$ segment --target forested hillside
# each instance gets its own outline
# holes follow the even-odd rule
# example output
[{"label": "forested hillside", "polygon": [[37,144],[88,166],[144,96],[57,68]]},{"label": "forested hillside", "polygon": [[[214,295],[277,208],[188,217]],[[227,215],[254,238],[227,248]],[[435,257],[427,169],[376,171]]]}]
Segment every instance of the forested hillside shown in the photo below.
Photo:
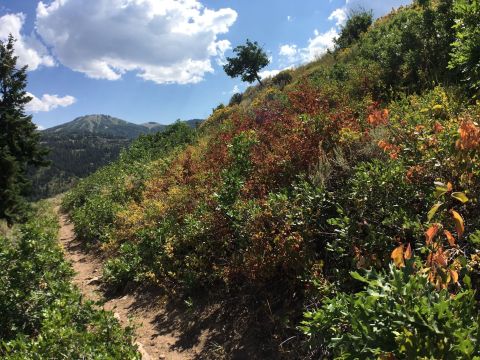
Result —
[{"label": "forested hillside", "polygon": [[101,250],[106,258],[102,279],[111,291],[124,292],[136,285],[158,287],[195,309],[205,302],[220,304],[211,328],[218,330],[200,358],[291,359],[478,359],[480,355],[479,297],[480,277],[480,102],[480,4],[475,0],[418,1],[370,24],[371,13],[354,13],[344,26],[334,49],[313,63],[274,76],[214,111],[196,132],[179,122],[162,133],[139,138],[117,161],[89,176],[65,196],[62,207],[71,214],[77,237]]},{"label": "forested hillside", "polygon": [[[31,199],[36,200],[53,196],[68,190],[81,179],[89,175],[99,168],[108,164],[118,158],[120,153],[130,145],[132,141],[142,135],[149,134],[165,130],[166,126],[153,122],[139,125],[106,115],[90,115],[77,118],[70,122],[41,131],[41,143],[50,150],[47,158],[50,162],[49,166],[31,170],[32,192]],[[185,121],[188,125],[194,128],[202,122],[199,118]]]}]

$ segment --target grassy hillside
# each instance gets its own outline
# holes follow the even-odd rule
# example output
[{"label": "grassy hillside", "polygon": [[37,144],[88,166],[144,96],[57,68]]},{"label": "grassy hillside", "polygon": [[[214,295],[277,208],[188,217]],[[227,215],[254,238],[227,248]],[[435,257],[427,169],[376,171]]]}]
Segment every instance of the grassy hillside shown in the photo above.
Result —
[{"label": "grassy hillside", "polygon": [[[241,348],[245,358],[372,358],[389,359],[416,358],[471,359],[480,357],[478,291],[480,284],[480,225],[478,196],[480,192],[480,105],[475,101],[479,88],[475,74],[465,75],[465,66],[479,65],[475,45],[460,53],[459,37],[474,45],[478,32],[471,17],[480,21],[480,10],[469,2],[446,0],[416,3],[377,20],[365,33],[343,42],[319,60],[269,79],[262,87],[252,87],[229,106],[215,110],[194,137],[179,136],[178,128],[160,139],[170,145],[154,158],[137,156],[135,147],[127,153],[130,160],[117,162],[85,180],[65,197],[64,207],[71,212],[77,234],[86,241],[100,245],[107,257],[103,278],[113,289],[121,289],[129,282],[155,284],[195,305],[200,296],[224,304],[226,326],[216,346],[204,358],[229,357]],[[139,141],[135,145],[147,148],[153,143]]]}]

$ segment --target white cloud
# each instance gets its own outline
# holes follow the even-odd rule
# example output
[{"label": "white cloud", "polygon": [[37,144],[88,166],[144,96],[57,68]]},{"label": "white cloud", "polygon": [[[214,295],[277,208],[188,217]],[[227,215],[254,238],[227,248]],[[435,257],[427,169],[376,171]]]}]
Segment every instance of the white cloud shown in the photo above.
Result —
[{"label": "white cloud", "polygon": [[15,53],[18,57],[18,65],[20,66],[29,65],[28,70],[32,71],[43,65],[44,66],[54,66],[55,64],[53,58],[49,56],[46,49],[33,33],[29,36],[24,36],[21,31],[25,21],[25,15],[21,13],[15,14],[7,14],[1,17],[0,18],[0,41],[6,41],[10,33],[16,40],[16,42],[14,47]]},{"label": "white cloud", "polygon": [[265,79],[271,77],[273,77],[279,73],[285,70],[288,70],[293,68],[293,65],[291,65],[284,68],[280,69],[265,70],[258,73],[261,79]]},{"label": "white cloud", "polygon": [[272,77],[278,74],[281,70],[275,69],[271,70],[266,70],[259,72],[259,75],[261,79],[263,79],[267,78]]},{"label": "white cloud", "polygon": [[314,37],[309,39],[307,47],[301,48],[294,44],[290,44],[280,45],[279,54],[283,61],[288,64],[297,64],[312,61],[326,53],[328,49],[333,49],[334,45],[334,38],[338,36],[338,31],[334,28],[322,33],[315,29],[314,32]]},{"label": "white cloud", "polygon": [[334,45],[334,40],[338,35],[336,28],[332,28],[324,33],[319,33],[316,29],[314,33],[316,37],[309,39],[308,43],[308,47],[303,51],[303,61],[311,61],[326,53],[328,49],[333,49]]},{"label": "white cloud", "polygon": [[292,16],[288,15],[287,17],[287,21],[290,22],[294,21],[293,20]]},{"label": "white cloud", "polygon": [[45,130],[45,127],[39,124],[36,124],[36,128],[39,130]]},{"label": "white cloud", "polygon": [[286,58],[288,62],[292,63],[296,61],[298,54],[299,51],[297,45],[293,44],[286,44],[280,46],[279,55]]},{"label": "white cloud", "polygon": [[47,112],[59,107],[66,107],[71,105],[76,102],[76,99],[72,96],[67,95],[67,96],[60,97],[57,95],[44,94],[41,99],[37,97],[30,93],[26,93],[33,98],[26,106],[26,111],[34,113],[39,112]]},{"label": "white cloud", "polygon": [[346,8],[338,8],[332,12],[328,18],[328,20],[332,21],[335,20],[336,22],[335,26],[340,26],[344,24],[346,22],[348,15],[347,17],[347,12]]},{"label": "white cloud", "polygon": [[81,72],[92,78],[114,80],[120,79],[125,72],[134,71],[143,79],[161,83],[195,83],[201,81],[206,73],[213,72],[212,59],[221,64],[224,60],[224,53],[230,46],[230,41],[223,39],[218,39],[218,35],[226,33],[237,18],[237,13],[229,8],[214,10],[208,9],[197,0],[98,0],[86,2],[82,0],[55,0],[49,4],[40,1],[37,8],[36,29],[53,53],[62,64],[76,71]]},{"label": "white cloud", "polygon": [[232,89],[227,91],[223,91],[222,94],[223,95],[227,95],[231,96],[234,94],[239,93],[243,93],[245,90],[249,85],[248,83],[240,83],[235,85],[234,85]]}]

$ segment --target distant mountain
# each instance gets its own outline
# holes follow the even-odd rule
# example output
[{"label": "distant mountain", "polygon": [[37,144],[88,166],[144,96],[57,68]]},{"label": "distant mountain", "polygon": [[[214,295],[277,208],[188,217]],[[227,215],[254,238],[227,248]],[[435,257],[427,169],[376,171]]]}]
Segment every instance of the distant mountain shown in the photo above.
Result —
[{"label": "distant mountain", "polygon": [[[46,134],[60,134],[64,135],[75,134],[92,134],[112,137],[119,137],[133,139],[137,138],[140,135],[154,132],[163,131],[167,125],[162,124],[155,122],[149,122],[141,124],[137,124],[107,115],[99,114],[95,114],[78,117],[69,122],[46,129],[41,133]],[[201,119],[192,119],[184,121],[192,127],[198,126],[203,120]]]},{"label": "distant mountain", "polygon": [[138,137],[139,135],[151,132],[152,128],[142,125],[132,123],[107,115],[86,115],[75,119],[72,121],[47,129],[42,132],[45,134],[58,134],[60,133],[64,135],[73,134],[93,134],[98,135],[119,137],[133,139]]},{"label": "distant mountain", "polygon": [[[34,200],[51,196],[66,191],[80,179],[88,175],[103,166],[118,158],[121,150],[129,145],[134,139],[143,134],[149,134],[162,131],[168,126],[154,122],[150,122],[143,124],[136,124],[107,115],[86,115],[75,119],[69,122],[41,131],[41,140],[43,145],[51,149],[48,159],[52,162],[50,166],[35,171],[31,170],[31,177],[33,191],[32,198]],[[198,119],[184,121],[192,127],[196,127],[204,120]]]},{"label": "distant mountain", "polygon": [[158,131],[162,131],[166,126],[167,125],[160,124],[156,122],[146,122],[148,123],[139,124],[142,126],[147,128],[151,131],[154,130]]},{"label": "distant mountain", "polygon": [[193,128],[196,128],[205,120],[201,119],[193,119],[189,120],[184,120],[185,124],[186,123]]},{"label": "distant mountain", "polygon": [[[140,125],[149,129],[154,132],[162,131],[168,126],[155,122],[149,122],[141,124]],[[193,128],[195,128],[199,126],[204,120],[202,119],[192,119],[190,120],[184,120],[183,121],[184,122]],[[178,120],[176,121],[181,121],[183,120]]]}]

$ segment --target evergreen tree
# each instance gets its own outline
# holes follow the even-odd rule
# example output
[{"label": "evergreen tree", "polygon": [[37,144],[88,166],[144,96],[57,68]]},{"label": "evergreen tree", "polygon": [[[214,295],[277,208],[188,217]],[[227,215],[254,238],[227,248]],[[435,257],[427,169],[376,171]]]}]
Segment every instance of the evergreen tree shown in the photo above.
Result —
[{"label": "evergreen tree", "polygon": [[14,54],[14,38],[10,35],[6,42],[0,41],[0,218],[6,219],[9,224],[22,219],[29,206],[24,197],[29,190],[29,183],[26,177],[27,167],[45,165],[44,157],[48,151],[41,147],[39,141],[39,134],[36,130],[36,126],[32,122],[32,117],[25,114],[24,107],[32,99],[25,91],[27,80],[27,66],[17,68],[17,58]]}]

